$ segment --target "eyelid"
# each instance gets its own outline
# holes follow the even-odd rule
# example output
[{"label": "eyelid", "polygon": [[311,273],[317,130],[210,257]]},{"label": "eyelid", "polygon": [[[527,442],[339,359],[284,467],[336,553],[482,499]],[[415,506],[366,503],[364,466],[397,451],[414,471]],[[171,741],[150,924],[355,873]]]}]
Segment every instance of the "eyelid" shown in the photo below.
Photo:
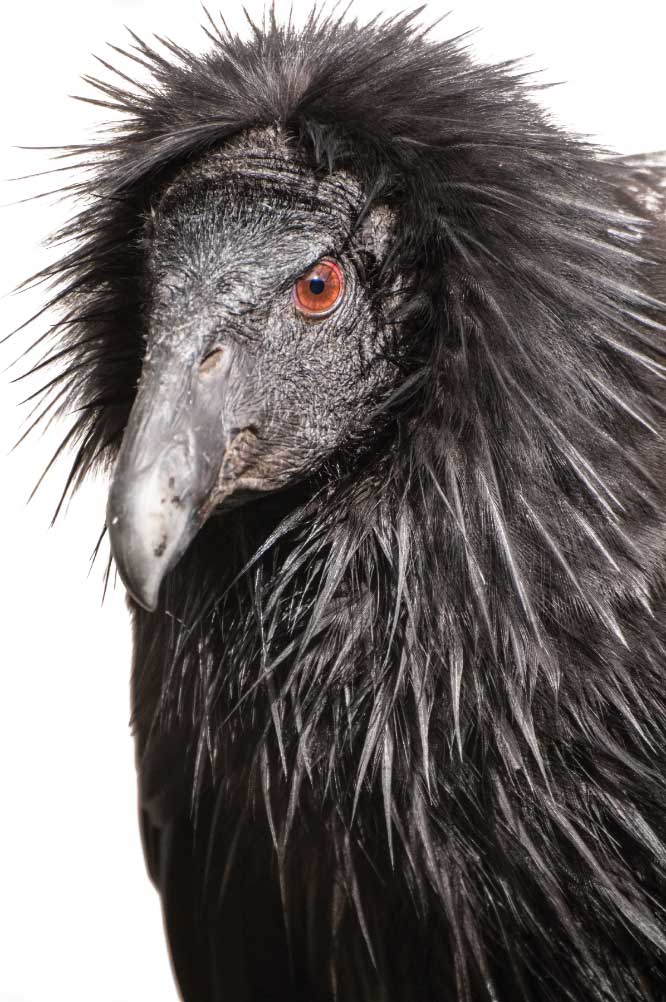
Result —
[{"label": "eyelid", "polygon": [[287,291],[291,289],[296,282],[307,274],[315,267],[322,262],[329,260],[334,261],[344,274],[344,270],[341,263],[337,258],[333,252],[326,251],[318,255],[305,266],[291,273],[289,277],[281,284],[281,289]]}]

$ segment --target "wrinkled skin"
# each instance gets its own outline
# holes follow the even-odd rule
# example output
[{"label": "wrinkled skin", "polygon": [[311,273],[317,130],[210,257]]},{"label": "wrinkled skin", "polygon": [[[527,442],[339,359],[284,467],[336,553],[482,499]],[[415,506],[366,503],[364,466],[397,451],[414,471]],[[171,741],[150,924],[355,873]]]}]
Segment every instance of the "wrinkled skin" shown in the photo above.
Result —
[{"label": "wrinkled skin", "polygon": [[[374,406],[395,379],[396,367],[389,361],[390,335],[382,323],[381,304],[372,301],[364,284],[364,268],[375,266],[386,237],[386,213],[374,208],[355,235],[351,232],[363,206],[359,186],[343,172],[318,178],[285,146],[278,132],[253,135],[177,174],[155,199],[147,228],[147,276],[151,294],[146,352],[137,399],[126,430],[110,496],[108,518],[114,555],[129,591],[141,605],[154,609],[161,581],[214,509],[290,485],[313,472],[337,449],[362,435]],[[333,257],[341,267],[345,282],[340,302],[332,312],[320,317],[302,314],[291,299],[294,282],[323,257]]]}]

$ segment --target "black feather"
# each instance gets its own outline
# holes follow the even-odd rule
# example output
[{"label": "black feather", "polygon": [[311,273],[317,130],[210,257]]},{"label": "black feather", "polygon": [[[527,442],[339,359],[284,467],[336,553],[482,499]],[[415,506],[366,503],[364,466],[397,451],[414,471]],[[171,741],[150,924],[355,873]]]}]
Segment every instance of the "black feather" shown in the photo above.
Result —
[{"label": "black feather", "polygon": [[461,41],[431,42],[412,15],[366,25],[314,12],[302,31],[269,18],[244,41],[211,21],[207,54],[194,55],[166,41],[158,49],[135,38],[125,55],[150,72],[147,84],[95,82],[99,104],[125,116],[92,145],[67,151],[85,164],[76,193],[86,204],[59,238],[74,244],[37,278],[56,286],[50,303],[65,312],[51,333],[57,376],[44,387],[42,418],[76,409],[65,444],[78,446],[65,494],[96,467],[110,468],[118,451],[141,370],[146,330],[145,223],[154,192],[177,171],[247,130],[277,125],[317,172],[345,171],[357,180],[367,205],[388,205],[395,219],[387,260],[367,280],[377,298],[389,297],[398,277],[402,291],[393,319],[401,345],[401,380],[364,429],[302,484],[210,520],[168,579],[156,614],[132,607],[135,646],[133,692],[145,845],[152,876],[162,893],[175,970],[186,1000],[294,999],[606,1002],[666,999],[665,522],[666,229],[664,170],[659,161],[614,158],[552,124],[534,101],[519,65],[477,66]]}]

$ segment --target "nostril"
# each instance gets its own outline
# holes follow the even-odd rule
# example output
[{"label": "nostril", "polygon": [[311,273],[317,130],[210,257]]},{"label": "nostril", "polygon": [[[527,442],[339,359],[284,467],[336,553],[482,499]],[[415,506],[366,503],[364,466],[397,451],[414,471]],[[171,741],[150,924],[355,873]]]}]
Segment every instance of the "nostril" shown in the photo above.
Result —
[{"label": "nostril", "polygon": [[201,362],[198,370],[203,373],[210,371],[219,363],[224,353],[224,348],[215,348],[206,355]]}]

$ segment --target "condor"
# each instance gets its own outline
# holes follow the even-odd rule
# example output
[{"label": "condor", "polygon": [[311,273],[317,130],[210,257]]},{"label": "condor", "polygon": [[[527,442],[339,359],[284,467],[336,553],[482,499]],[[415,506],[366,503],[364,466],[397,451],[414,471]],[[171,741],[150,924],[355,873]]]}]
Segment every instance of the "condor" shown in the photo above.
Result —
[{"label": "condor", "polygon": [[302,29],[269,18],[244,41],[211,22],[206,54],[136,42],[128,55],[152,73],[145,84],[96,82],[100,101],[125,117],[81,153],[83,208],[64,233],[69,249],[42,277],[56,284],[62,318],[53,331],[53,408],[75,409],[75,456],[68,489],[98,466],[112,471],[106,523],[115,562],[127,589],[134,632],[133,699],[142,831],[149,871],[161,895],[175,975],[186,1002],[646,1002],[666,999],[666,395],[666,215],[659,161],[611,158],[547,120],[515,66],[476,66],[459,41],[432,42],[411,16],[364,25],[315,12]]}]

